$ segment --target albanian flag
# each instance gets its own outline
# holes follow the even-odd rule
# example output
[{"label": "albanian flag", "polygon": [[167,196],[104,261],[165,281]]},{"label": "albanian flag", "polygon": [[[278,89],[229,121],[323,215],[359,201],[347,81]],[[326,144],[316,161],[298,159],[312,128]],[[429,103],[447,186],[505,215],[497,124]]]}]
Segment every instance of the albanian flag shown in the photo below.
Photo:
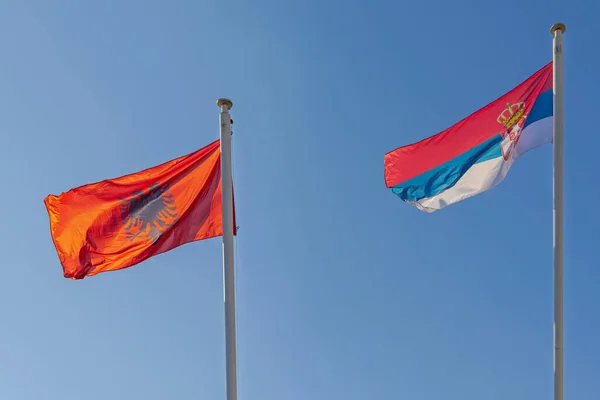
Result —
[{"label": "albanian flag", "polygon": [[216,237],[223,235],[222,222],[221,164],[220,143],[218,140],[193,153],[145,170],[118,178],[78,187],[58,196],[50,195],[43,200],[49,215],[51,235],[63,268],[65,278],[80,279],[100,273],[130,267],[158,254],[163,253],[189,242]]}]

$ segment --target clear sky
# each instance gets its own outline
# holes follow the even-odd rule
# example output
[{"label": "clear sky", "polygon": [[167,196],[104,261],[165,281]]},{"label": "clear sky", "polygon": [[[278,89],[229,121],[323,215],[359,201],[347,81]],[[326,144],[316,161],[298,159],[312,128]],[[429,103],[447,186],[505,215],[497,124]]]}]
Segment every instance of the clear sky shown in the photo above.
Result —
[{"label": "clear sky", "polygon": [[496,189],[430,215],[400,201],[383,183],[383,153],[438,132],[508,91],[552,59],[550,25],[565,21],[565,399],[597,400],[600,389],[600,275],[598,256],[598,123],[600,4],[596,1],[390,1],[5,1],[0,4],[0,179],[1,185],[0,398],[8,400],[225,399],[221,247],[219,239],[189,244],[130,268],[77,281],[65,280],[52,242],[43,197],[81,185],[141,170],[201,148],[218,137],[218,97],[230,97],[234,103],[234,173],[239,234],[237,253],[239,400],[373,399],[450,400],[527,400],[552,398],[552,149],[550,145],[524,155]]}]

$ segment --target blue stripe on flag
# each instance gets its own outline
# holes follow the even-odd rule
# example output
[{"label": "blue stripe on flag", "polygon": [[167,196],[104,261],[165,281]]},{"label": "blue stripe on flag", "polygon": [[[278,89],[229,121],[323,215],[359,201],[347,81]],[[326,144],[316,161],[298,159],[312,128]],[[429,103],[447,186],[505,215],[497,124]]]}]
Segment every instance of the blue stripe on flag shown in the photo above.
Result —
[{"label": "blue stripe on flag", "polygon": [[533,123],[545,118],[553,115],[553,89],[547,91],[540,94],[537,98],[531,110],[528,115],[523,128],[524,128]]},{"label": "blue stripe on flag", "polygon": [[392,188],[393,193],[397,195],[403,200],[415,201],[425,198],[431,197],[455,185],[456,183],[474,164],[502,156],[501,148],[499,144],[502,140],[502,136],[499,133],[487,141],[451,160],[443,164]]}]

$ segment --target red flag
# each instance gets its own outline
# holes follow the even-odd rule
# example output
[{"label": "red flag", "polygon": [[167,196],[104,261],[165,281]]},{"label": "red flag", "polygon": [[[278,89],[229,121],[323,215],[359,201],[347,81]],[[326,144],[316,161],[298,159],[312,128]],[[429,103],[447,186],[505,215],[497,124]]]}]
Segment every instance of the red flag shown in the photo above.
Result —
[{"label": "red flag", "polygon": [[80,279],[103,272],[123,269],[139,263],[155,255],[166,252],[186,243],[216,237],[222,235],[221,161],[220,143],[218,140],[193,153],[145,170],[118,178],[87,185],[73,189],[59,196],[49,195],[44,201],[49,215],[51,234],[66,278]]}]

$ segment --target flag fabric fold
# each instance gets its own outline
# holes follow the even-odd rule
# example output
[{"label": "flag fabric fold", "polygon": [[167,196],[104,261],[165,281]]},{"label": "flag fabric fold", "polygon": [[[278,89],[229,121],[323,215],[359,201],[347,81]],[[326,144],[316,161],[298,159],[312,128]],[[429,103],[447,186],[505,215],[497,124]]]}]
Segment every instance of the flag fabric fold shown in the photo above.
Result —
[{"label": "flag fabric fold", "polygon": [[222,236],[221,158],[220,144],[218,140],[195,152],[148,169],[121,177],[79,187],[57,196],[49,195],[44,201],[49,217],[51,235],[66,278],[79,279],[103,272],[123,269],[137,264],[155,255],[163,253],[190,242]]},{"label": "flag fabric fold", "polygon": [[384,174],[387,187],[404,201],[426,212],[432,212],[490,189],[503,180],[514,161],[527,151],[552,141],[553,104],[552,63],[549,63],[509,92],[446,130],[417,143],[401,147],[386,154],[384,158]]}]

